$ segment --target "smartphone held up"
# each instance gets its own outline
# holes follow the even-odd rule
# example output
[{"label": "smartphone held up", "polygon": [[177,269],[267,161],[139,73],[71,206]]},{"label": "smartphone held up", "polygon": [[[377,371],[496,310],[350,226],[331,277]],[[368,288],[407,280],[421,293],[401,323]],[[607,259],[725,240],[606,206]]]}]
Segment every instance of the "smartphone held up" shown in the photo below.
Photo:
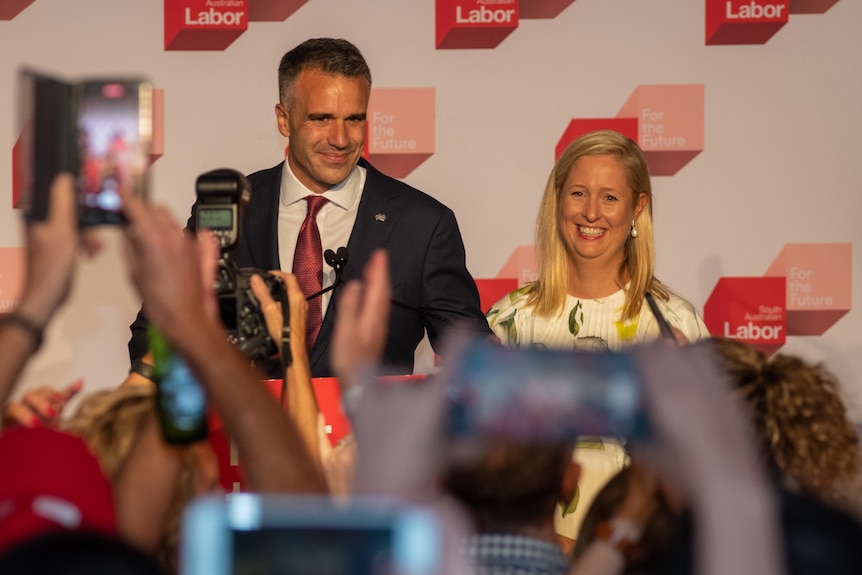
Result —
[{"label": "smartphone held up", "polygon": [[126,188],[139,196],[144,196],[146,188],[146,169],[148,165],[152,128],[152,89],[149,83],[139,80],[85,81],[77,87],[77,114],[78,188],[80,222],[85,226],[122,223],[120,189]]},{"label": "smartphone held up", "polygon": [[180,445],[192,443],[205,439],[208,435],[207,401],[205,391],[193,374],[183,358],[176,353],[158,329],[151,325],[148,329],[149,348],[153,356],[153,375],[157,388],[156,401],[162,436],[167,443]]},{"label": "smartphone held up", "polygon": [[625,352],[560,350],[522,347],[512,348],[482,340],[468,340],[457,353],[451,373],[447,405],[447,426],[450,437],[456,442],[498,438],[529,442],[569,442],[585,436],[601,436],[625,438],[642,438],[648,435],[649,429],[645,403],[643,382],[633,355]]},{"label": "smartphone held up", "polygon": [[284,573],[326,575],[440,575],[446,564],[442,559],[444,548],[443,519],[431,506],[359,495],[352,496],[348,504],[337,504],[327,497],[304,495],[234,493],[230,497],[208,496],[195,499],[183,513],[179,571],[181,575],[251,575]]},{"label": "smartphone held up", "polygon": [[152,140],[153,112],[152,84],[141,78],[88,79],[76,82],[68,82],[23,68],[19,73],[19,107],[20,137],[16,164],[18,196],[30,219],[37,220],[47,217],[48,193],[51,181],[60,172],[75,173],[80,223],[82,227],[124,223],[120,191],[125,189],[140,197],[147,198],[147,174]]}]

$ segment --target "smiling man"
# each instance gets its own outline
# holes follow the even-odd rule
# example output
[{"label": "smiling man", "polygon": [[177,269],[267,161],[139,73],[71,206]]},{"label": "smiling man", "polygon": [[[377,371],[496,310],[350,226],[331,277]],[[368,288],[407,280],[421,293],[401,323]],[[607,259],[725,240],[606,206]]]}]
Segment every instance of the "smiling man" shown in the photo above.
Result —
[{"label": "smiling man", "polygon": [[[346,246],[349,258],[343,270],[344,281],[359,278],[372,252],[379,247],[388,250],[394,302],[384,356],[385,370],[390,373],[412,373],[414,350],[427,331],[432,346],[437,350],[444,329],[452,323],[468,323],[480,332],[491,334],[480,308],[477,287],[466,268],[463,241],[453,212],[434,198],[380,172],[361,157],[367,131],[366,116],[371,87],[371,72],[358,48],[344,39],[319,38],[307,40],[284,54],[278,69],[279,102],[274,107],[279,132],[289,139],[287,160],[274,167],[251,174],[252,198],[247,210],[243,236],[231,257],[240,265],[269,270],[277,269],[295,273],[307,297],[334,283],[335,271],[324,263],[320,268],[323,251]],[[313,377],[332,375],[327,355],[336,312],[337,290],[309,300],[307,341]],[[129,349],[133,360],[143,355],[146,338],[135,333]],[[137,321],[132,332],[141,331]]]}]

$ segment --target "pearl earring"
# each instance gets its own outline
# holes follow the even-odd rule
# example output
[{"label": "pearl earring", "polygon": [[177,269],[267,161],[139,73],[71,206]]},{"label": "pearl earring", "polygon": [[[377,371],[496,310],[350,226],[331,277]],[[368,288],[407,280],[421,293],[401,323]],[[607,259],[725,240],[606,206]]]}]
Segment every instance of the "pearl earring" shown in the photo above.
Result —
[{"label": "pearl earring", "polygon": [[632,238],[636,238],[638,237],[638,233],[634,221],[632,221],[630,234]]}]

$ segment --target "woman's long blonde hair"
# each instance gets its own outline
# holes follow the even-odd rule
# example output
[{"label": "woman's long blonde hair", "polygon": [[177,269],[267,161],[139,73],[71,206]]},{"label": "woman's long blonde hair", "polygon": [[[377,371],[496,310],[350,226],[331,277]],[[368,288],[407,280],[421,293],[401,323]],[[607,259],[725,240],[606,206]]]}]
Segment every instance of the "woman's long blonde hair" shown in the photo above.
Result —
[{"label": "woman's long blonde hair", "polygon": [[[65,425],[66,429],[82,438],[96,457],[106,477],[113,483],[122,469],[142,430],[149,420],[158,416],[155,403],[155,385],[126,385],[115,389],[95,392],[85,397],[74,414]],[[195,494],[198,475],[198,459],[190,445],[183,448],[181,455],[181,467],[161,538],[154,554],[169,571],[176,571],[181,515],[186,504]]]},{"label": "woman's long blonde hair", "polygon": [[562,187],[576,161],[585,156],[612,156],[618,161],[626,176],[626,181],[632,192],[633,207],[642,193],[648,200],[636,222],[638,238],[629,237],[625,246],[625,256],[618,273],[617,281],[626,291],[626,301],[621,320],[633,320],[640,312],[646,290],[658,297],[668,299],[668,291],[654,276],[655,261],[652,217],[653,197],[647,165],[641,150],[635,142],[616,131],[598,130],[581,136],[566,148],[551,171],[540,206],[536,228],[536,242],[538,266],[538,277],[526,301],[540,316],[549,317],[560,312],[565,303],[568,286],[568,260],[560,223]]}]

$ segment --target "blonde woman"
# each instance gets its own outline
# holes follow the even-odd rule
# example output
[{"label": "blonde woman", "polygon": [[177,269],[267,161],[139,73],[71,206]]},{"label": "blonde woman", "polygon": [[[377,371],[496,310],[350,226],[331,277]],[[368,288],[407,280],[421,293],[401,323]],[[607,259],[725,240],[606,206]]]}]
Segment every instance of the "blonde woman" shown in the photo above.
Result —
[{"label": "blonde woman", "polygon": [[648,306],[644,305],[645,293],[652,292],[661,311],[679,337],[692,342],[708,336],[708,330],[692,304],[672,292],[654,276],[655,259],[652,220],[653,198],[647,166],[642,152],[636,143],[617,132],[602,129],[580,137],[564,151],[551,172],[540,207],[536,229],[536,244],[539,267],[537,281],[508,294],[492,306],[486,316],[493,331],[505,345],[529,345],[553,348],[602,349],[616,350],[659,337],[659,326]]},{"label": "blonde woman", "polygon": [[[567,147],[552,169],[540,206],[536,228],[538,280],[504,296],[486,314],[489,325],[504,345],[541,347],[557,349],[609,350],[618,351],[634,344],[646,342],[660,337],[659,325],[649,306],[644,304],[647,291],[651,293],[661,313],[669,323],[677,341],[696,341],[709,335],[704,322],[691,303],[671,291],[654,276],[655,259],[652,220],[653,198],[648,169],[642,152],[636,143],[616,131],[602,130],[583,135]],[[558,534],[575,539],[588,505],[604,484],[624,466],[628,457],[617,439],[596,438],[580,442],[574,456],[582,468],[578,498],[560,509],[557,522]]]}]

